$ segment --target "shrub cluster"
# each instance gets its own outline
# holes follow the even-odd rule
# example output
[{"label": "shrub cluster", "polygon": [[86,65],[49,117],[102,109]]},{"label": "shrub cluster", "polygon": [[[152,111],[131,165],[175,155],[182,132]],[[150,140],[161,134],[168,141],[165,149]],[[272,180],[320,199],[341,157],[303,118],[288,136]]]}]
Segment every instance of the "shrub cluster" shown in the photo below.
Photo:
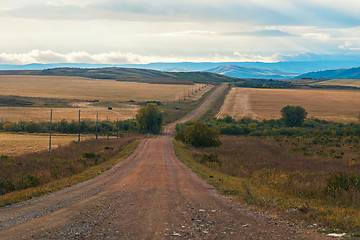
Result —
[{"label": "shrub cluster", "polygon": [[[27,122],[23,121],[17,122],[10,122],[0,122],[0,130],[7,132],[17,132],[40,133],[48,133],[50,126],[49,122]],[[114,133],[118,131],[128,131],[130,127],[132,131],[137,129],[136,122],[131,119],[130,120],[118,121],[102,121],[98,123],[98,133],[103,134]],[[62,121],[52,123],[52,131],[57,133],[70,134],[74,134],[78,133],[79,129],[79,123],[73,120],[69,122],[65,120],[60,120]],[[82,120],[80,123],[80,132],[86,134],[92,134],[96,132],[96,122],[91,121],[87,120]]]},{"label": "shrub cluster", "polygon": [[354,194],[360,194],[360,175],[357,175],[353,173],[340,172],[334,175],[332,174],[327,178],[327,182],[326,193],[329,195],[333,197],[344,194],[344,192],[346,192]]},{"label": "shrub cluster", "polygon": [[186,122],[187,126],[183,124],[177,124],[176,127],[176,132],[175,139],[189,144],[197,148],[208,147],[219,147],[221,144],[219,131],[201,122],[190,122],[192,123],[187,123]]},{"label": "shrub cluster", "polygon": [[244,118],[237,121],[228,116],[222,119],[212,119],[207,121],[206,124],[220,131],[221,134],[228,135],[255,136],[306,136],[310,137],[323,136],[360,136],[360,123],[354,123],[354,122],[345,124],[343,123],[330,122],[315,118],[311,118],[305,119],[301,127],[288,127],[282,119],[273,119],[260,121],[248,118]]}]

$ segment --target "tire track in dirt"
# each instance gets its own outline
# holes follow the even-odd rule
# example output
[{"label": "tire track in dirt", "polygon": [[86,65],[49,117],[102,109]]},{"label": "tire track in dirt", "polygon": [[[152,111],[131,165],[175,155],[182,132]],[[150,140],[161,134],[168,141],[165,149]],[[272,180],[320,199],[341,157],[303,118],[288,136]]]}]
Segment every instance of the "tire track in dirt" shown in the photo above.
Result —
[{"label": "tire track in dirt", "polygon": [[246,89],[244,89],[232,88],[226,98],[223,105],[220,110],[220,112],[215,116],[218,118],[223,118],[227,116],[228,115],[236,119],[239,119],[244,117],[257,118],[257,116],[253,110],[252,110],[250,102],[251,92],[250,92]]}]

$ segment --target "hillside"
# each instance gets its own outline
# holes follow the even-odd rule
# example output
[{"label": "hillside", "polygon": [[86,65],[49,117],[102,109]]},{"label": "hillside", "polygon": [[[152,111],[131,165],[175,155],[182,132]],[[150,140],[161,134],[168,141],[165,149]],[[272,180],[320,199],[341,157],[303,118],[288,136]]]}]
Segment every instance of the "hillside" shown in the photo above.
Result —
[{"label": "hillside", "polygon": [[191,84],[195,82],[207,83],[226,82],[234,81],[229,77],[217,74],[205,72],[163,72],[155,70],[128,68],[121,68],[113,67],[111,68],[94,68],[90,69],[86,68],[60,68],[40,70],[18,70],[0,71],[0,75],[35,75],[58,76],[70,76],[91,78],[98,79],[110,79],[118,81],[128,81],[152,83],[181,84]]},{"label": "hillside", "polygon": [[281,79],[290,78],[296,75],[297,74],[286,73],[278,70],[274,70],[257,68],[245,67],[234,65],[223,65],[216,68],[210,69],[206,71],[223,75],[230,77],[241,78],[245,78],[276,79]]},{"label": "hillside", "polygon": [[166,63],[158,62],[146,64],[100,64],[78,63],[60,63],[44,64],[38,63],[23,65],[12,65],[0,64],[0,70],[41,70],[55,68],[107,68],[118,67],[127,68],[148,69],[152,69],[162,71],[171,72],[175,69],[183,71],[205,71],[209,69],[217,68],[223,65],[228,65],[264,69],[275,69],[283,72],[303,74],[308,72],[338,69],[346,69],[360,66],[360,61],[330,60],[318,60],[316,61],[287,61],[266,63],[264,62],[180,62]]},{"label": "hillside", "polygon": [[344,69],[330,70],[314,72],[307,73],[296,77],[297,79],[304,78],[323,79],[360,79],[360,67],[358,67],[356,68]]}]

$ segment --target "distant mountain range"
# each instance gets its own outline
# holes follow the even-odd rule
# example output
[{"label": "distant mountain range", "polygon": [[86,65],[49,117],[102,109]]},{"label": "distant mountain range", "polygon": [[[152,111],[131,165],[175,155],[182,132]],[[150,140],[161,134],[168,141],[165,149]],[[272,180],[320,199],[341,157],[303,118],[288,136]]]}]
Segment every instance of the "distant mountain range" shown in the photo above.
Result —
[{"label": "distant mountain range", "polygon": [[0,75],[33,75],[56,76],[67,76],[82,77],[98,79],[106,79],[120,81],[128,81],[152,83],[181,84],[192,84],[195,82],[205,82],[209,83],[220,82],[229,82],[234,81],[234,79],[223,75],[207,72],[165,72],[147,69],[125,68],[112,67],[110,68],[56,68],[41,70],[4,70],[0,71]]},{"label": "distant mountain range", "polygon": [[[360,65],[360,61],[336,61],[296,61],[271,63],[255,62],[230,62],[226,63],[222,62],[215,63],[211,62],[193,63],[195,62],[165,63],[135,64],[124,64],[120,65],[106,64],[69,63],[41,64],[15,65],[0,65],[0,70],[40,70],[60,68],[96,69],[105,68],[114,68],[118,67],[128,69],[143,69],[156,70],[168,73],[204,72],[220,74],[224,76],[239,78],[253,78],[272,79],[301,78],[305,77],[320,78],[360,78],[356,72]],[[114,73],[111,78],[115,78]],[[98,76],[103,75],[97,74]]]},{"label": "distant mountain range", "polygon": [[356,68],[344,69],[330,70],[314,72],[307,73],[296,77],[296,79],[307,78],[320,79],[324,78],[325,79],[360,79],[360,67],[358,67]]},{"label": "distant mountain range", "polygon": [[219,74],[224,75],[229,77],[240,78],[247,78],[268,79],[285,79],[292,78],[298,75],[299,74],[287,73],[278,70],[274,70],[255,68],[245,67],[233,65],[222,65],[222,66],[215,68],[207,70],[206,72],[210,72]]},{"label": "distant mountain range", "polygon": [[327,70],[352,68],[356,67],[360,67],[360,61],[337,61],[334,60],[330,61],[295,61],[271,63],[255,62],[204,62],[198,63],[190,62],[168,63],[133,64],[98,64],[76,63],[66,63],[44,64],[13,65],[0,65],[0,70],[40,70],[52,68],[62,68],[66,67],[73,68],[92,68],[115,67],[150,69],[164,71],[180,70],[185,71],[206,71],[210,69],[214,69],[224,65],[237,66],[253,68],[278,70],[287,73],[297,73],[298,75],[310,72]]}]

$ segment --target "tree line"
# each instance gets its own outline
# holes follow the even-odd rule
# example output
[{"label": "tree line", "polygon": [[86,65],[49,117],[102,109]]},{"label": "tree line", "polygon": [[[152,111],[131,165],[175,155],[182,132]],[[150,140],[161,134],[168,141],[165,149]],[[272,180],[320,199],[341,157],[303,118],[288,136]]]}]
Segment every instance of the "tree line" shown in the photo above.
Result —
[{"label": "tree line", "polygon": [[[83,119],[79,122],[74,120],[68,121],[64,119],[58,122],[53,122],[51,128],[53,133],[72,134],[77,134],[79,131],[83,134],[95,134],[96,132],[99,134],[115,134],[120,131],[129,131],[143,133],[148,133],[157,134],[161,131],[162,123],[164,115],[160,108],[154,103],[148,103],[147,105],[139,109],[135,119],[130,119],[119,121],[101,121],[97,122],[86,119]],[[4,122],[0,122],[0,131],[7,132],[45,133],[48,133],[50,128],[50,122],[35,122],[31,121],[29,122],[25,121],[15,122],[6,121]]]},{"label": "tree line", "polygon": [[[80,132],[86,134],[92,134],[96,132],[96,127],[99,134],[103,134],[114,133],[118,131],[133,131],[137,130],[136,123],[133,119],[121,121],[101,121],[96,124],[96,122],[84,119],[79,122],[74,120],[70,121],[64,119],[60,121],[52,123],[52,132],[66,134],[74,134],[78,133],[80,127]],[[16,122],[11,122],[8,121],[4,122],[0,122],[0,129],[4,132],[16,132],[39,133],[49,133],[50,123],[48,122],[28,122],[24,121]]]}]

